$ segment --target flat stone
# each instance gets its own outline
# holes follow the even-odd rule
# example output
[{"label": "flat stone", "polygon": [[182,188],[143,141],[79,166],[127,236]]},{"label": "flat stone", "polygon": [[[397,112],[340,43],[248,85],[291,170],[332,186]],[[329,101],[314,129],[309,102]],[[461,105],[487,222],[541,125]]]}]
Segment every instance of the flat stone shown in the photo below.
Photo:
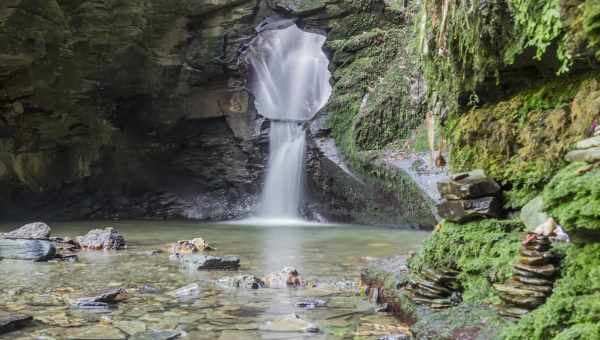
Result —
[{"label": "flat stone", "polygon": [[171,340],[180,337],[181,332],[173,331],[161,331],[156,330],[152,331],[147,331],[142,333],[138,333],[133,336],[129,337],[129,340]]},{"label": "flat stone", "polygon": [[75,301],[73,305],[74,308],[90,309],[101,308],[105,308],[111,305],[116,304],[127,299],[128,295],[126,290],[121,288],[115,288],[93,297],[88,297],[80,298]]},{"label": "flat stone", "polygon": [[328,304],[325,300],[315,299],[312,299],[308,300],[304,300],[296,302],[295,305],[296,307],[306,309],[313,309],[319,307],[324,307]]},{"label": "flat stone", "polygon": [[33,222],[35,223],[30,223],[23,226],[6,234],[0,235],[5,238],[20,239],[39,239],[46,240],[50,237],[51,229],[48,225],[42,222]]},{"label": "flat stone", "polygon": [[196,296],[200,293],[200,287],[197,283],[193,283],[175,290],[167,293],[167,295],[168,295],[181,298],[183,297],[187,297]]},{"label": "flat stone", "polygon": [[556,259],[556,254],[550,251],[541,251],[533,250],[522,247],[519,251],[520,256],[533,257],[541,257],[551,259]]},{"label": "flat stone", "polygon": [[505,282],[505,285],[509,285],[516,288],[534,291],[549,294],[552,292],[552,285],[537,285],[529,284],[521,282],[514,278],[511,278]]},{"label": "flat stone", "polygon": [[578,149],[587,149],[595,147],[600,147],[600,136],[595,136],[580,141],[576,143],[575,148]]},{"label": "flat stone", "polygon": [[521,256],[518,261],[523,264],[533,266],[541,266],[552,263],[552,258],[542,257],[531,257]]},{"label": "flat stone", "polygon": [[567,153],[564,159],[569,162],[584,162],[591,163],[600,160],[600,147],[593,147],[588,149],[580,150],[574,150]]},{"label": "flat stone", "polygon": [[125,248],[126,244],[125,240],[118,230],[111,227],[103,229],[96,229],[89,231],[86,235],[77,237],[77,242],[83,249],[94,250],[117,250]]},{"label": "flat stone", "polygon": [[[548,287],[552,287],[553,285],[553,281],[541,278],[528,276],[524,275],[515,275],[514,279],[525,284],[543,286]],[[528,275],[532,275],[529,272]]]},{"label": "flat stone", "polygon": [[126,335],[116,328],[109,326],[101,325],[96,326],[87,327],[79,328],[70,328],[67,332],[66,339],[73,340],[123,340],[127,339]]},{"label": "flat stone", "polygon": [[491,217],[496,218],[501,216],[501,206],[498,197],[483,197],[485,198],[480,198],[468,200],[461,200],[457,201],[449,200],[444,201],[436,207],[439,216],[450,221],[460,223],[483,217]]},{"label": "flat stone", "polygon": [[476,198],[493,195],[500,191],[500,186],[492,179],[486,176],[483,170],[475,170],[468,173],[458,174],[453,176],[456,180],[451,179],[440,181],[437,184],[438,190],[442,197],[451,200],[459,200]]},{"label": "flat stone", "polygon": [[544,207],[544,203],[541,195],[536,197],[527,203],[521,210],[520,214],[520,218],[527,228],[528,231],[533,231],[540,225],[547,221],[549,217],[546,212],[543,211]]},{"label": "flat stone", "polygon": [[524,289],[517,286],[509,284],[494,284],[493,286],[496,291],[499,295],[508,295],[516,297],[546,297],[547,293],[525,289]]},{"label": "flat stone", "polygon": [[519,318],[524,315],[528,313],[530,310],[528,309],[516,307],[506,306],[502,305],[504,306],[498,306],[497,308],[500,315]]},{"label": "flat stone", "polygon": [[20,314],[15,314],[3,311],[0,310],[0,334],[1,334],[17,330],[27,326],[33,319],[32,316]]},{"label": "flat stone", "polygon": [[556,267],[554,265],[550,264],[542,266],[533,266],[520,263],[516,263],[518,264],[515,264],[514,269],[516,269],[548,277],[552,277],[556,271]]},{"label": "flat stone", "polygon": [[416,279],[415,278],[414,283],[422,288],[430,290],[433,293],[435,293],[439,295],[451,295],[452,291],[447,288],[443,286],[430,281],[428,281],[424,279]]},{"label": "flat stone", "polygon": [[19,260],[44,261],[55,257],[56,253],[56,247],[50,242],[42,240],[16,239],[0,239],[0,258]]},{"label": "flat stone", "polygon": [[550,249],[550,245],[548,244],[540,244],[533,242],[531,242],[527,244],[522,246],[522,249],[533,251],[544,252],[548,251]]},{"label": "flat stone", "polygon": [[279,319],[267,322],[267,323],[259,328],[263,331],[280,332],[300,332],[315,333],[319,331],[319,328],[314,324],[305,320],[301,319],[298,315],[292,314]]},{"label": "flat stone", "polygon": [[505,301],[505,302],[518,307],[533,309],[544,303],[546,297],[520,297],[509,295],[499,295],[501,300]]},{"label": "flat stone", "polygon": [[182,258],[182,264],[190,270],[234,270],[240,268],[240,258],[236,256],[227,256],[219,257],[215,256],[199,255],[189,255]]},{"label": "flat stone", "polygon": [[113,323],[113,325],[128,335],[131,336],[135,334],[145,332],[146,330],[146,325],[144,322],[138,321],[118,321]]},{"label": "flat stone", "polygon": [[443,285],[452,282],[456,280],[456,276],[452,275],[443,274],[433,269],[429,268],[422,270],[419,274],[429,281],[434,285]]}]

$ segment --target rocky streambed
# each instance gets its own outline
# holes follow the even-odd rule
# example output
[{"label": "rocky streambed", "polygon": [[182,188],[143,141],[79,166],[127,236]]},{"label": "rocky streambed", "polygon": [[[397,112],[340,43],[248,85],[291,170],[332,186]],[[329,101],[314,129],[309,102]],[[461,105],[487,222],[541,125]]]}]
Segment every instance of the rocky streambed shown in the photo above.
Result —
[{"label": "rocky streambed", "polygon": [[[127,241],[127,248],[115,251],[80,250],[76,262],[64,261],[38,262],[6,259],[0,260],[0,330],[0,338],[21,339],[172,339],[177,338],[200,339],[321,339],[355,337],[395,339],[407,336],[409,329],[395,316],[381,311],[363,295],[358,281],[360,269],[377,258],[416,249],[427,234],[422,232],[351,226],[326,226],[260,227],[225,224],[200,225],[188,222],[118,222],[112,224]],[[104,223],[85,222],[52,225],[52,234],[72,238],[99,227],[104,227]],[[232,259],[227,254],[239,259],[239,265],[223,270],[198,270],[199,260],[214,264],[213,258]],[[191,240],[176,244],[178,256],[170,254],[177,240]],[[14,225],[1,225],[0,233],[14,229]],[[193,266],[177,257],[188,258],[192,251]]]}]

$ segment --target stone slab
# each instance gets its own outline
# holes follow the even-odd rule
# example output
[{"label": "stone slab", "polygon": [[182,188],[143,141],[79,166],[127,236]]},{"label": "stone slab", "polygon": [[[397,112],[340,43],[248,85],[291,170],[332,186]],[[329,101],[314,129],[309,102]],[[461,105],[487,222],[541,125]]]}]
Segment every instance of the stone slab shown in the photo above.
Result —
[{"label": "stone slab", "polygon": [[56,254],[56,249],[52,243],[47,241],[41,240],[17,239],[0,239],[0,258],[19,260],[44,261],[53,258]]},{"label": "stone slab", "polygon": [[501,216],[501,207],[499,199],[496,197],[485,197],[476,199],[456,201],[450,200],[443,201],[440,205],[437,206],[437,212],[441,218],[454,222],[460,223],[483,217],[491,217],[496,218]]},{"label": "stone slab", "polygon": [[493,179],[486,177],[484,172],[481,170],[476,170],[468,173],[456,174],[447,180],[439,181],[437,184],[438,190],[443,198],[450,200],[470,199],[494,195],[500,191],[500,187]]}]

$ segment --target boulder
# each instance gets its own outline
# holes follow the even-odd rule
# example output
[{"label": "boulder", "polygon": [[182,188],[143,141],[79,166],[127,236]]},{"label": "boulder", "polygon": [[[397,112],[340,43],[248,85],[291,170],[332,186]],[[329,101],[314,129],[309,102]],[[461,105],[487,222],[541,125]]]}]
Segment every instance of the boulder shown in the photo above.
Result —
[{"label": "boulder", "polygon": [[221,288],[237,288],[256,289],[264,287],[264,282],[259,278],[253,276],[243,275],[237,275],[239,276],[225,277],[220,279],[215,282],[216,285]]},{"label": "boulder", "polygon": [[595,147],[600,147],[600,136],[594,136],[580,141],[576,143],[575,148],[578,149],[587,149]]},{"label": "boulder", "polygon": [[126,244],[125,240],[118,230],[111,227],[103,229],[96,229],[89,231],[86,235],[77,237],[77,242],[81,248],[91,250],[117,250],[125,248]]},{"label": "boulder", "polygon": [[588,149],[578,150],[574,150],[567,153],[564,159],[569,162],[583,162],[592,163],[600,160],[600,147],[593,147]]},{"label": "boulder", "polygon": [[186,255],[198,252],[215,250],[203,239],[201,238],[195,238],[191,240],[182,240],[178,241],[170,247],[170,254],[174,256],[179,256]]},{"label": "boulder", "polygon": [[500,191],[500,186],[492,179],[486,176],[483,170],[475,170],[470,172],[454,175],[450,179],[437,182],[438,190],[442,197],[451,200],[457,200],[477,198],[494,195]]},{"label": "boulder", "polygon": [[278,289],[290,287],[295,287],[302,286],[302,280],[297,269],[288,266],[280,270],[281,271],[271,273],[266,276],[262,280],[267,288],[278,288]]},{"label": "boulder", "polygon": [[56,249],[52,243],[44,240],[14,239],[0,239],[0,258],[21,260],[44,261],[55,257],[56,253]]},{"label": "boulder", "polygon": [[48,225],[42,222],[35,222],[24,225],[21,227],[8,233],[0,235],[4,238],[17,239],[39,239],[46,240],[50,238],[51,229]]},{"label": "boulder", "polygon": [[240,258],[236,256],[227,256],[219,257],[215,256],[199,255],[189,255],[182,258],[182,264],[186,267],[191,270],[232,270],[240,268]]},{"label": "boulder", "polygon": [[449,200],[444,201],[436,207],[439,216],[450,221],[460,223],[474,219],[484,217],[491,217],[496,218],[501,216],[501,206],[498,197],[483,197],[485,198],[480,198],[468,200],[461,200],[457,201]]},{"label": "boulder", "polygon": [[547,221],[550,217],[543,211],[544,207],[544,203],[541,195],[536,197],[527,203],[521,210],[520,214],[520,218],[527,228],[527,230],[532,231],[540,225]]},{"label": "boulder", "polygon": [[0,310],[0,334],[9,332],[14,331],[27,326],[33,319],[30,315],[16,314]]}]

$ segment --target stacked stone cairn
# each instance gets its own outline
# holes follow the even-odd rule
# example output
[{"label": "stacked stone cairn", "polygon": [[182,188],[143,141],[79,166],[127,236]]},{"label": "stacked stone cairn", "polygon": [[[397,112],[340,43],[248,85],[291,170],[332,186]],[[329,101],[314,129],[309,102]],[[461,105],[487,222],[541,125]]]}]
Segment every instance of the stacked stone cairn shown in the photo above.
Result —
[{"label": "stacked stone cairn", "polygon": [[426,269],[415,275],[414,279],[410,280],[405,289],[410,293],[410,297],[413,302],[420,305],[424,305],[434,309],[441,309],[450,307],[460,303],[461,299],[457,292],[458,288],[457,278],[458,272],[452,269],[447,268],[443,269]]},{"label": "stacked stone cairn", "polygon": [[486,176],[483,170],[480,169],[469,172],[452,175],[449,179],[438,182],[438,191],[444,200],[438,205],[437,209],[438,215],[442,218],[452,222],[461,223],[478,218],[484,218],[489,217],[496,218],[501,216],[501,204],[498,195],[501,188],[494,180]]},{"label": "stacked stone cairn", "polygon": [[551,241],[549,236],[552,232],[552,225],[556,225],[552,218],[533,232],[529,232],[519,251],[519,258],[517,263],[513,267],[513,277],[502,284],[495,284],[494,289],[503,302],[501,305],[497,306],[499,313],[503,315],[518,318],[544,303],[546,299],[552,292],[555,276],[558,270],[559,257],[550,250]]},{"label": "stacked stone cairn", "polygon": [[[566,154],[565,160],[569,162],[583,162],[590,163],[589,171],[592,167],[591,164],[600,162],[600,129],[596,128],[593,136],[586,139],[582,140],[575,144],[575,148],[571,151]],[[580,171],[585,172],[585,170],[583,169]]]}]

